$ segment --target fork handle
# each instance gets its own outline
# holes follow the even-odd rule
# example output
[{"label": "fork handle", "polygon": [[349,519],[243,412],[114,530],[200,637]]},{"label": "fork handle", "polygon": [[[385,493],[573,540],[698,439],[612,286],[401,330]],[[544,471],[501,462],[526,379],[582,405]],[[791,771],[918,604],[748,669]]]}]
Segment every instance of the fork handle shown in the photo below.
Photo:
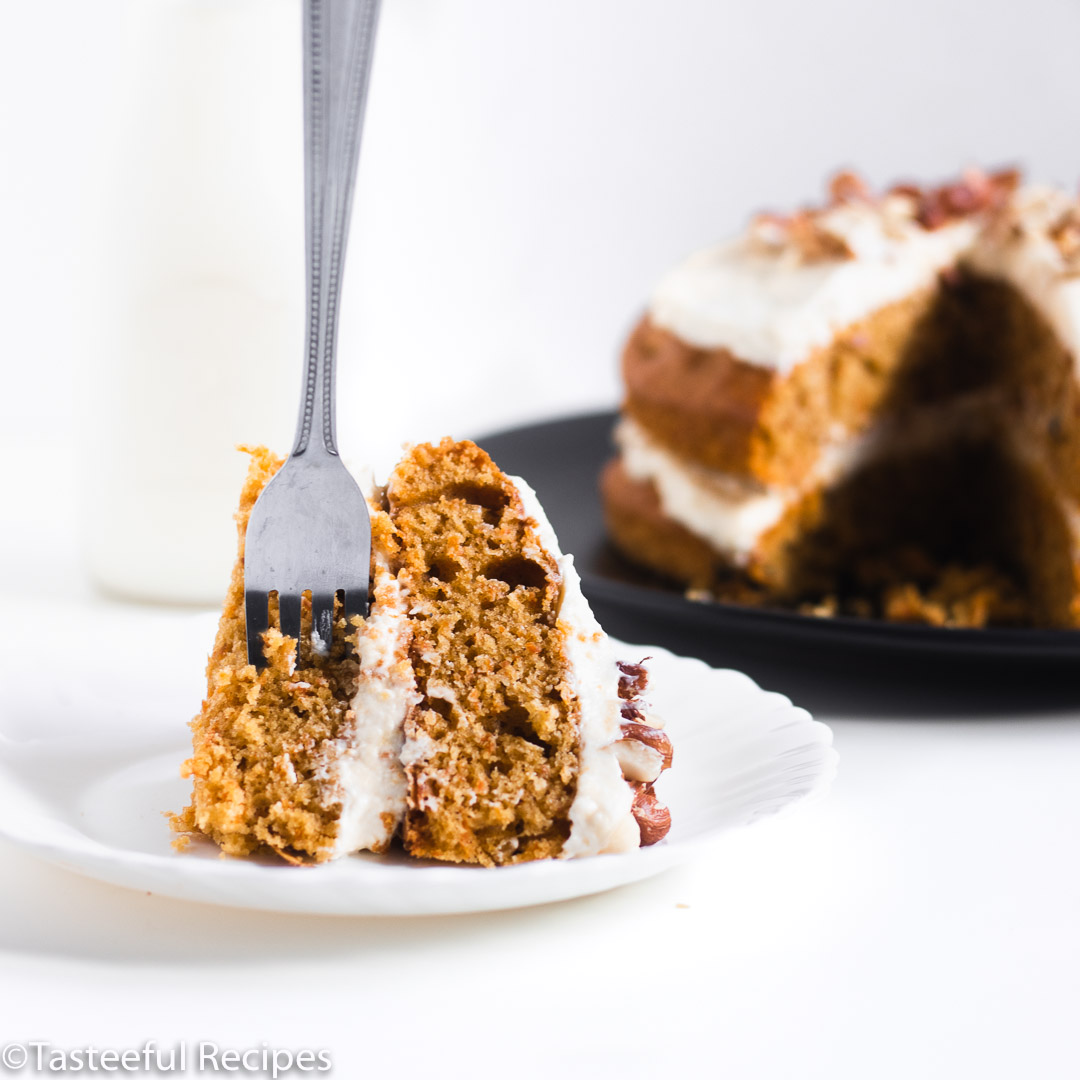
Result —
[{"label": "fork handle", "polygon": [[307,337],[302,400],[293,453],[294,458],[310,450],[336,456],[335,366],[340,295],[361,135],[380,0],[303,0],[304,81],[305,217],[307,272]]}]

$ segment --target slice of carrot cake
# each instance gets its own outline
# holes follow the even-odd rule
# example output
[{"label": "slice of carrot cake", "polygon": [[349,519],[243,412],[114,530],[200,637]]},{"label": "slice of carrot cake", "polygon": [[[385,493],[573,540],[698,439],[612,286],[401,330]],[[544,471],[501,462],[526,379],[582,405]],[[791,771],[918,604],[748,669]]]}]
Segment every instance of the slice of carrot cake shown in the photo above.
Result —
[{"label": "slice of carrot cake", "polygon": [[446,441],[412,448],[383,487],[371,486],[372,556],[370,613],[366,619],[337,618],[333,646],[324,654],[311,639],[310,605],[305,598],[300,642],[276,630],[276,598],[271,598],[271,628],[264,636],[267,665],[260,671],[247,663],[243,599],[244,538],[251,507],[282,461],[263,449],[254,449],[237,519],[240,550],[207,671],[208,695],[193,723],[194,751],[184,770],[195,781],[191,806],[174,820],[174,829],[205,834],[231,855],[268,850],[296,863],[320,862],[361,850],[385,851],[396,836],[414,856],[485,865],[622,851],[662,839],[671,821],[652,786],[671,761],[671,745],[642,698],[648,677],[642,665],[619,663],[583,596],[571,556],[564,556],[535,495],[523,481],[507,476],[474,443]]}]

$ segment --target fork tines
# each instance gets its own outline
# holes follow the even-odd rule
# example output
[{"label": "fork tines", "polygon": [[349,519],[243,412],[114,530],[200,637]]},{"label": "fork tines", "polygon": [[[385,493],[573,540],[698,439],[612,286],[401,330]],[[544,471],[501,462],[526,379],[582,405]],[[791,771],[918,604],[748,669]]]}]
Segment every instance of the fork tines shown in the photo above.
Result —
[{"label": "fork tines", "polygon": [[245,612],[249,663],[264,666],[262,635],[269,627],[269,600],[272,592],[278,595],[278,622],[282,634],[297,641],[297,662],[300,658],[301,618],[304,592],[311,592],[312,646],[321,654],[329,651],[333,638],[335,597],[340,597],[343,616],[366,616],[371,553],[369,508],[361,490],[338,457],[312,448],[298,456],[295,452],[262,491],[250,515],[245,542]]}]

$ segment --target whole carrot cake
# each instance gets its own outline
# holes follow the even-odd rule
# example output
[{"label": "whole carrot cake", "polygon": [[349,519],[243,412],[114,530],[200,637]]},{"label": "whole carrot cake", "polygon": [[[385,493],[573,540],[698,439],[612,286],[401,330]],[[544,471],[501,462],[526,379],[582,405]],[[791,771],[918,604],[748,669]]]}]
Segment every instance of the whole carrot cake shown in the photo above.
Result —
[{"label": "whole carrot cake", "polygon": [[1003,624],[1068,627],[1080,624],[1080,202],[1061,190],[1023,185],[1016,170],[973,172],[939,188],[904,184],[876,194],[850,172],[833,179],[826,205],[790,215],[761,214],[734,240],[698,253],[664,277],[624,349],[625,393],[615,457],[600,479],[607,523],[613,543],[630,561],[690,590],[690,595],[953,625]]},{"label": "whole carrot cake", "polygon": [[523,481],[506,475],[474,443],[446,441],[411,449],[383,486],[371,486],[372,556],[370,613],[349,623],[339,614],[329,652],[311,634],[310,604],[305,597],[300,641],[276,630],[276,597],[271,597],[271,627],[264,636],[267,665],[260,670],[247,663],[243,594],[244,545],[247,520],[258,495],[283,462],[264,448],[254,449],[238,516],[239,553],[207,671],[207,697],[193,723],[193,754],[183,769],[194,781],[191,805],[172,821],[177,832],[204,834],[233,856],[268,850],[293,863],[315,863],[363,850],[384,852],[397,837],[411,856],[487,865],[623,851],[659,841],[671,822],[652,785],[672,760],[672,747],[644,700],[648,674],[641,664],[618,661],[582,594],[571,557],[563,555],[535,495]]}]

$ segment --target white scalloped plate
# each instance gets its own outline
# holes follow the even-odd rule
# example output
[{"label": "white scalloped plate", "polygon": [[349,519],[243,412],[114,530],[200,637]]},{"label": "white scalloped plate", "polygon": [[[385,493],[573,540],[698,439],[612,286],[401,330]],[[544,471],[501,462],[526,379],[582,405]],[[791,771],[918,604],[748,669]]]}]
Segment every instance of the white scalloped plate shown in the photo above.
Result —
[{"label": "white scalloped plate", "polygon": [[[227,859],[206,841],[175,854],[163,813],[185,806],[190,785],[177,774],[189,747],[186,719],[198,708],[198,675],[214,626],[214,618],[112,610],[107,620],[125,625],[131,649],[146,656],[122,694],[119,674],[98,663],[72,658],[70,679],[22,682],[35,689],[4,714],[6,731],[0,732],[0,835],[51,862],[110,883],[182,899],[283,912],[352,915],[448,914],[503,909],[584,896],[647,878],[692,857],[724,831],[747,825],[827,790],[836,769],[830,730],[779,694],[764,692],[748,676],[646,646],[618,646],[627,660],[652,655],[649,697],[664,720],[675,747],[674,767],[658,782],[658,794],[671,808],[674,826],[664,843],[634,852],[575,860],[551,860],[498,869],[448,866],[389,856],[358,855],[312,869],[290,867],[277,861]],[[177,670],[185,664],[186,676],[153,674]],[[106,624],[101,640],[117,640]],[[100,631],[103,617],[100,611],[93,616]]]}]

